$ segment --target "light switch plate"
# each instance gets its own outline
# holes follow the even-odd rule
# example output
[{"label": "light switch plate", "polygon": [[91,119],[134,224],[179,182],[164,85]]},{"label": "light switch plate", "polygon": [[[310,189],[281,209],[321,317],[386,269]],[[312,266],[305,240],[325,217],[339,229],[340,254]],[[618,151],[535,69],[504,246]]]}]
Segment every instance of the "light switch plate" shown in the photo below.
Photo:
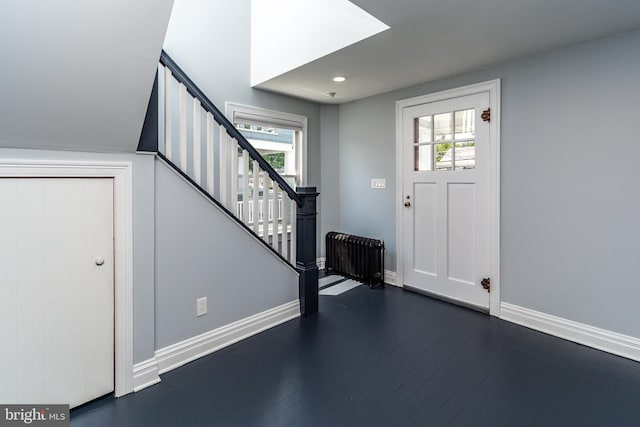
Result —
[{"label": "light switch plate", "polygon": [[386,189],[386,179],[384,178],[372,178],[371,181],[371,188],[374,189]]}]

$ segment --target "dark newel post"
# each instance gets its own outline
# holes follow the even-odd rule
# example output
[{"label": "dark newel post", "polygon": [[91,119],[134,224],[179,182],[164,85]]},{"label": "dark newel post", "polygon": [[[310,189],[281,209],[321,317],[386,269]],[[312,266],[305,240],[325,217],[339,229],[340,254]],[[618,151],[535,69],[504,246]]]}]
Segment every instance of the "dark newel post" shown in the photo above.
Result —
[{"label": "dark newel post", "polygon": [[137,151],[142,152],[158,152],[158,75],[156,71],[156,76],[154,82],[144,122],[143,127],[138,146]]},{"label": "dark newel post", "polygon": [[301,315],[306,316],[318,312],[318,268],[316,262],[316,201],[318,194],[315,187],[297,187],[297,194],[302,198],[303,204],[297,208],[296,253],[296,266],[300,274],[299,281],[299,294]]}]

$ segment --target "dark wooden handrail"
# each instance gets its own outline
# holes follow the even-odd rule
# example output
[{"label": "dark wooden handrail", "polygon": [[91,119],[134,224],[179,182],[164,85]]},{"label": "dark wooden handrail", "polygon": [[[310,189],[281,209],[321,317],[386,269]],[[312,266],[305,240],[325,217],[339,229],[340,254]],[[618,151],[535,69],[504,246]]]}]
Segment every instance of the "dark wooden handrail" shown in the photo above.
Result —
[{"label": "dark wooden handrail", "polygon": [[272,180],[278,184],[287,194],[289,198],[295,201],[298,207],[303,206],[303,200],[289,184],[273,168],[234,126],[193,82],[186,74],[171,58],[164,50],[161,53],[160,63],[169,69],[178,82],[182,83],[193,97],[199,100],[203,108],[211,114],[216,122],[226,130],[227,134],[236,139],[240,147],[248,152],[249,156],[258,163],[262,170],[266,172]]}]

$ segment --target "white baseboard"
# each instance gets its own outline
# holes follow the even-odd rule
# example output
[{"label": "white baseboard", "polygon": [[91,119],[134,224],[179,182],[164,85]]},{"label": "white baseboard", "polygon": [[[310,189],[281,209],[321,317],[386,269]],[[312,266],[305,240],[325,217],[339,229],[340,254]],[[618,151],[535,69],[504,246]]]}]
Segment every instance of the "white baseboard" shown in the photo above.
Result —
[{"label": "white baseboard", "polygon": [[640,339],[572,321],[511,304],[502,302],[500,318],[529,328],[614,354],[640,362]]},{"label": "white baseboard", "polygon": [[385,268],[384,274],[385,284],[386,284],[398,287],[402,287],[402,285],[397,284],[397,276],[395,271],[387,270]]},{"label": "white baseboard", "polygon": [[205,333],[155,351],[154,357],[134,365],[133,371],[134,385],[134,393],[145,388],[161,382],[160,375],[244,339],[285,322],[300,316],[300,303],[296,300]]},{"label": "white baseboard", "polygon": [[142,362],[135,364],[133,368],[133,375],[134,393],[145,388],[161,382],[157,360],[153,357]]},{"label": "white baseboard", "polygon": [[155,353],[160,375],[164,373],[244,339],[292,319],[300,316],[300,309],[299,300],[291,302],[257,314],[183,341],[158,350]]},{"label": "white baseboard", "polygon": [[326,258],[324,257],[321,257],[317,258],[316,262],[319,269],[324,269],[325,267]]}]

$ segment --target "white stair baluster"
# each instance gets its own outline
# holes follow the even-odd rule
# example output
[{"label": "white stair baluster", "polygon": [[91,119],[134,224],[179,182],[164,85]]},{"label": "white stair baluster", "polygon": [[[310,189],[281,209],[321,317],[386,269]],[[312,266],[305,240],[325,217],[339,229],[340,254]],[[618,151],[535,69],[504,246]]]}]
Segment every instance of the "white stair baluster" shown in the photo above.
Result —
[{"label": "white stair baluster", "polygon": [[201,163],[201,106],[200,102],[197,98],[193,98],[193,167],[194,179],[197,184],[200,185],[202,180]]},{"label": "white stair baluster", "polygon": [[171,72],[168,67],[165,70],[165,82],[164,86],[165,92],[165,136],[164,153],[166,157],[170,160],[172,159],[172,119],[172,89],[173,77]]},{"label": "white stair baluster", "polygon": [[207,186],[207,190],[210,195],[214,196],[214,163],[215,165],[214,156],[214,132],[213,117],[211,113],[207,112],[206,117],[206,145],[207,149],[206,156],[206,166]]},{"label": "white stair baluster", "polygon": [[249,196],[249,170],[249,157],[247,152],[243,149],[242,156],[242,211],[243,215],[240,219],[246,224],[248,225],[249,221]]},{"label": "white stair baluster", "polygon": [[187,93],[186,86],[180,82],[179,87],[179,142],[178,140],[179,148],[179,165],[181,170],[186,173],[187,169],[187,98]]},{"label": "white stair baluster", "polygon": [[257,161],[253,159],[253,195],[252,199],[253,215],[253,229],[256,234],[258,234],[259,222],[259,166]]},{"label": "white stair baluster", "polygon": [[279,219],[279,201],[280,187],[274,182],[273,189],[273,202],[272,225],[272,247],[279,253],[278,247],[279,237],[278,227]]},{"label": "white stair baluster", "polygon": [[287,202],[291,209],[291,221],[292,225],[291,230],[291,261],[292,265],[296,266],[297,246],[296,248],[297,243],[296,228],[297,230],[296,223],[296,214],[297,204],[292,200]]},{"label": "white stair baluster", "polygon": [[263,185],[262,208],[262,237],[264,241],[268,243],[269,235],[268,230],[269,224],[268,216],[269,190],[269,184],[271,181],[267,173],[263,171]]},{"label": "white stair baluster", "polygon": [[289,255],[288,244],[288,234],[289,206],[288,202],[289,200],[287,195],[283,193],[282,207],[283,205],[282,214],[282,255],[285,259],[289,260],[288,255]]},{"label": "white stair baluster", "polygon": [[227,208],[233,212],[236,208],[238,201],[238,142],[234,139],[230,137],[222,126],[218,126],[218,130],[220,134],[220,171],[218,175],[220,182],[220,199]]}]

